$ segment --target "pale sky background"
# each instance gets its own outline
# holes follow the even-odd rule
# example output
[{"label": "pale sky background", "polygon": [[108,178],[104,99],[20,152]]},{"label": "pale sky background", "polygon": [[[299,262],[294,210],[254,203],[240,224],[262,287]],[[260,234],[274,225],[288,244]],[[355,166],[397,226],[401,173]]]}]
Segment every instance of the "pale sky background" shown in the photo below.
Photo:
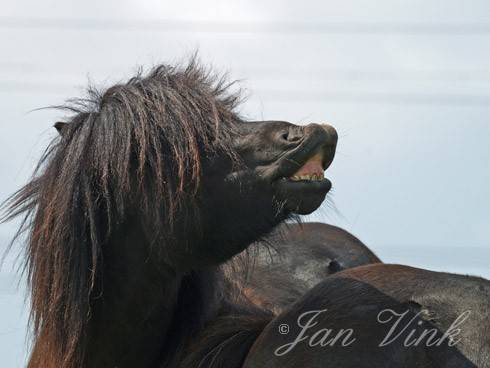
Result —
[{"label": "pale sky background", "polygon": [[[325,207],[309,218],[340,225],[361,238],[384,260],[437,270],[479,275],[489,278],[490,243],[488,232],[490,225],[490,6],[488,1],[419,0],[337,1],[184,1],[74,0],[10,1],[2,0],[0,8],[0,201],[4,199],[27,180],[42,150],[55,135],[52,124],[62,116],[52,111],[28,112],[36,108],[60,103],[70,97],[78,96],[89,79],[99,86],[108,86],[131,75],[139,67],[180,60],[198,48],[203,61],[241,81],[249,96],[241,111],[250,119],[282,119],[297,123],[331,122],[340,133],[338,155],[328,174],[334,183],[333,198],[338,214]],[[0,367],[23,367],[26,353],[26,311],[23,306],[25,290],[12,271],[10,256],[0,272]],[[0,245],[3,250],[14,231],[14,224],[0,225]]]}]

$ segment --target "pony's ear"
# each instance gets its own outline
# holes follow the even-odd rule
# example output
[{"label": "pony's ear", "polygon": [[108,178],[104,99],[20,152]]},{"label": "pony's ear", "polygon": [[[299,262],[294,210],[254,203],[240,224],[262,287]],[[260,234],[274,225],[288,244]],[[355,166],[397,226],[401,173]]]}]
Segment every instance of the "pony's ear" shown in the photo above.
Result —
[{"label": "pony's ear", "polygon": [[67,124],[68,123],[62,122],[56,122],[54,125],[55,128],[61,136],[64,136],[64,131]]}]

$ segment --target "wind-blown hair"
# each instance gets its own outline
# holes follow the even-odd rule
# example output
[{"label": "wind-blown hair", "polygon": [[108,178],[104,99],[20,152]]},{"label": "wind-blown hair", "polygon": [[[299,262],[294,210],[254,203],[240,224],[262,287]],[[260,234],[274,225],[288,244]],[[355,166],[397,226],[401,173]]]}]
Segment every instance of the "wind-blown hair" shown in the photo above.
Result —
[{"label": "wind-blown hair", "polygon": [[189,220],[195,220],[191,204],[199,188],[203,162],[214,155],[228,155],[233,163],[236,158],[230,146],[231,137],[239,118],[234,111],[239,100],[238,95],[228,92],[229,83],[212,75],[192,60],[186,67],[158,66],[145,76],[141,74],[124,84],[115,85],[102,93],[89,88],[88,98],[71,101],[63,107],[73,113],[59,137],[54,140],[42,157],[32,180],[5,202],[7,209],[4,221],[19,215],[24,215],[20,233],[27,232],[26,251],[26,268],[31,294],[31,321],[35,340],[43,341],[42,346],[37,346],[38,356],[50,356],[62,366],[72,366],[81,361],[85,324],[90,315],[90,302],[94,295],[102,262],[102,247],[111,235],[114,228],[124,222],[133,209],[137,208],[143,230],[154,244],[165,244],[164,237],[171,237],[175,214],[184,208]]}]

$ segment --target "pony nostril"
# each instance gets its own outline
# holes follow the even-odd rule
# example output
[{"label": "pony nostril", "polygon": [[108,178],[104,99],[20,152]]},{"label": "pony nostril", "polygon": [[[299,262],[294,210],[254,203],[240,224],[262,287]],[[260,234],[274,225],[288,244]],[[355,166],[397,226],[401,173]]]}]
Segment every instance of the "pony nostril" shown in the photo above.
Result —
[{"label": "pony nostril", "polygon": [[281,139],[289,143],[293,143],[298,141],[301,139],[301,135],[294,132],[286,131],[281,134]]}]

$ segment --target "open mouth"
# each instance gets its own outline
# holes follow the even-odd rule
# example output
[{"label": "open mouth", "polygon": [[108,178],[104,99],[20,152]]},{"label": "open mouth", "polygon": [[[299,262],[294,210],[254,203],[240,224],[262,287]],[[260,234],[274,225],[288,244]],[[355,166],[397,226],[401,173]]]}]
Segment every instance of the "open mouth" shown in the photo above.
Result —
[{"label": "open mouth", "polygon": [[295,167],[283,172],[282,180],[292,184],[314,185],[313,187],[323,188],[326,185],[331,185],[330,181],[325,176],[325,172],[332,162],[335,150],[336,149],[328,146],[322,146],[314,150],[310,157],[305,157],[302,164],[295,160]]},{"label": "open mouth", "polygon": [[292,181],[321,181],[325,179],[324,175],[324,171],[327,167],[323,164],[324,160],[323,154],[319,152],[314,155],[309,159],[290,177],[288,179]]},{"label": "open mouth", "polygon": [[304,159],[303,163],[300,167],[300,162],[295,160],[295,167],[283,172],[282,179],[276,182],[279,197],[285,199],[289,210],[297,214],[309,214],[318,208],[325,198],[326,194],[330,191],[332,184],[330,180],[325,177],[325,172],[333,161],[335,149],[335,146],[322,146],[318,149],[314,150],[310,157]]},{"label": "open mouth", "polygon": [[255,175],[261,178],[261,182],[270,184],[274,202],[278,204],[280,209],[289,213],[300,214],[309,214],[319,207],[332,187],[332,183],[326,178],[324,173],[333,161],[335,154],[338,138],[336,130],[332,126],[325,124],[310,124],[303,127],[299,127],[285,122],[277,122],[264,136],[264,141],[257,140],[265,145],[258,150],[251,150],[246,143],[255,142],[252,138],[237,142],[238,146],[243,148],[242,154],[248,167],[252,168]]}]

